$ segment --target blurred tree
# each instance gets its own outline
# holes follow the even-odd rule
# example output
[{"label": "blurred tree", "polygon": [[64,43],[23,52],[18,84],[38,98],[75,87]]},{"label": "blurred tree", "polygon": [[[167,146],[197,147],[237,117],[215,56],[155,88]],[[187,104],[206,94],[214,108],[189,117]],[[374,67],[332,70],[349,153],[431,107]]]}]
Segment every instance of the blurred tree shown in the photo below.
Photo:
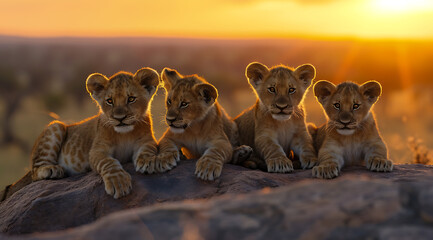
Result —
[{"label": "blurred tree", "polygon": [[25,151],[30,151],[30,146],[23,140],[17,137],[14,133],[12,125],[14,117],[20,107],[23,100],[33,94],[38,93],[41,89],[45,89],[47,84],[50,84],[46,80],[50,75],[49,70],[40,66],[38,62],[34,62],[29,66],[26,65],[24,60],[21,65],[16,66],[10,65],[12,66],[6,65],[0,66],[0,99],[5,103],[5,109],[3,119],[3,135],[0,139],[0,145],[15,144]]},{"label": "blurred tree", "polygon": [[61,92],[50,91],[42,95],[42,101],[45,106],[48,110],[48,111],[56,113],[67,105],[67,102],[65,97],[65,93]]},{"label": "blurred tree", "polygon": [[29,149],[26,143],[20,139],[19,139],[13,134],[12,121],[15,114],[19,108],[23,98],[27,94],[30,89],[28,86],[29,85],[24,75],[20,76],[19,77],[17,73],[10,69],[4,68],[0,68],[0,99],[4,102],[5,106],[4,114],[3,119],[3,135],[1,138],[0,143],[1,145],[12,144],[16,144],[24,150],[28,150]]},{"label": "blurred tree", "polygon": [[80,107],[84,106],[85,102],[90,99],[88,96],[86,88],[86,84],[85,82],[88,76],[96,71],[98,68],[96,62],[98,61],[85,61],[87,62],[77,64],[75,65],[73,73],[71,77],[66,84],[66,89],[68,89],[68,94],[70,94],[76,102],[75,103]]}]

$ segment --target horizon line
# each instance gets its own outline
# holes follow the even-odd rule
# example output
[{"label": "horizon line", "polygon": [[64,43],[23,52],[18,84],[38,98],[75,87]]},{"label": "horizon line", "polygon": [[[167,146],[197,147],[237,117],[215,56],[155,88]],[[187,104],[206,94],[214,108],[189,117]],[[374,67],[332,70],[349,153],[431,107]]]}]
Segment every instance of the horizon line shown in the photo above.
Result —
[{"label": "horizon line", "polygon": [[271,36],[267,37],[263,36],[251,37],[235,37],[197,36],[187,36],[165,35],[49,35],[45,36],[23,35],[16,35],[0,33],[0,37],[18,38],[25,39],[41,39],[39,40],[58,39],[98,39],[171,39],[194,40],[214,40],[231,41],[254,40],[308,40],[331,41],[365,41],[369,42],[373,41],[382,42],[432,42],[433,38],[420,38],[376,37],[342,36],[305,35],[277,36]]}]

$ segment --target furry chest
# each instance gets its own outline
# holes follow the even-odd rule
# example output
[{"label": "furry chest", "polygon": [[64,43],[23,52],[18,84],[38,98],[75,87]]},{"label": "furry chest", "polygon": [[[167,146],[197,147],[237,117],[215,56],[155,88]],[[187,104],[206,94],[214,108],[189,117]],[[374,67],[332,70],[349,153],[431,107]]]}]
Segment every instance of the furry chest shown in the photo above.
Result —
[{"label": "furry chest", "polygon": [[356,143],[348,141],[344,142],[343,143],[343,157],[346,165],[353,165],[360,164],[364,160],[364,156],[363,145],[360,143]]},{"label": "furry chest", "polygon": [[200,141],[200,139],[194,139],[196,140],[186,141],[182,145],[188,152],[191,156],[188,157],[198,158],[202,156],[207,149],[207,147],[204,142]]},{"label": "furry chest", "polygon": [[123,163],[127,163],[125,162],[131,161],[133,155],[135,150],[135,145],[133,142],[129,141],[123,141],[119,143],[112,149],[113,154],[111,155],[120,162]]},{"label": "furry chest", "polygon": [[288,154],[290,151],[290,145],[292,141],[294,133],[293,127],[289,126],[287,126],[277,131],[277,139],[279,144],[283,149],[286,154]]}]

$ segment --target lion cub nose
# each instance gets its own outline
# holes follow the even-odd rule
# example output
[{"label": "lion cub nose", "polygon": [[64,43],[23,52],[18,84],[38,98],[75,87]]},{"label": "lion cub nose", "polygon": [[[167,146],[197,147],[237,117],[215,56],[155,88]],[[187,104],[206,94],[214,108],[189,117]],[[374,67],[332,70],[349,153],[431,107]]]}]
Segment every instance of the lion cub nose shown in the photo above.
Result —
[{"label": "lion cub nose", "polygon": [[113,118],[121,122],[121,121],[125,119],[127,114],[125,110],[119,107],[115,107],[117,108],[114,108],[112,116]]},{"label": "lion cub nose", "polygon": [[113,115],[113,118],[120,122],[122,122],[126,117],[126,115],[122,114],[124,115]]},{"label": "lion cub nose", "polygon": [[166,120],[169,122],[172,122],[176,120],[176,117],[170,116],[166,116]]},{"label": "lion cub nose", "polygon": [[280,104],[276,103],[276,107],[280,109],[281,110],[285,109],[286,107],[287,109],[288,104]]},{"label": "lion cub nose", "polygon": [[341,119],[340,122],[344,124],[346,124],[350,123],[350,119]]},{"label": "lion cub nose", "polygon": [[350,123],[352,118],[351,114],[346,112],[342,112],[339,117],[340,117],[340,122],[344,124],[346,124]]}]

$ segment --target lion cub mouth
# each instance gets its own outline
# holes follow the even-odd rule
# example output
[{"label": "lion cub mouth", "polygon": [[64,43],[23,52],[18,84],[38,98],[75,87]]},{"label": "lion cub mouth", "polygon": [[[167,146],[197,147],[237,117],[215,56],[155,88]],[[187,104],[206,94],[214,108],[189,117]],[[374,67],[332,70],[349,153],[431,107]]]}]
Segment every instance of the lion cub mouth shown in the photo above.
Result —
[{"label": "lion cub mouth", "polygon": [[355,131],[355,129],[354,128],[345,127],[337,129],[337,132],[342,135],[352,135]]},{"label": "lion cub mouth", "polygon": [[291,113],[287,114],[282,112],[278,113],[276,113],[272,114],[272,118],[276,120],[283,121],[288,120],[290,119],[292,114]]},{"label": "lion cub mouth", "polygon": [[118,125],[114,126],[114,130],[119,133],[127,133],[133,130],[134,129],[134,125],[130,125],[123,123],[119,123]]},{"label": "lion cub mouth", "polygon": [[170,127],[170,131],[172,131],[174,133],[183,133],[188,126],[187,124],[181,125],[182,126],[177,126],[173,124],[170,124],[169,127]]}]

